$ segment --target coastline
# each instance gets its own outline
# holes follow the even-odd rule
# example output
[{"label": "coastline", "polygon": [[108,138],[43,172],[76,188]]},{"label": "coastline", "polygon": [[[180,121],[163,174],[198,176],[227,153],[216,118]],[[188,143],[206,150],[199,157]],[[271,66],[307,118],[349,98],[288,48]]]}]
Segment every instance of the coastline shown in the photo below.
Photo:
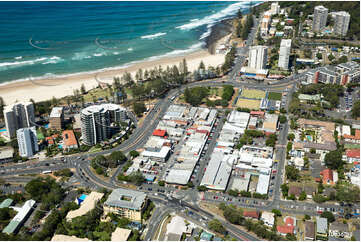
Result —
[{"label": "coastline", "polygon": [[73,90],[79,89],[83,83],[87,90],[97,87],[98,85],[96,78],[102,82],[111,84],[113,81],[113,77],[118,76],[120,77],[125,72],[131,73],[133,77],[136,71],[140,68],[144,70],[153,68],[160,65],[163,69],[169,66],[178,65],[184,58],[186,59],[189,71],[197,69],[201,61],[203,61],[206,67],[210,65],[215,67],[224,63],[224,54],[219,54],[211,55],[207,50],[203,49],[182,55],[170,57],[165,57],[155,60],[147,60],[132,64],[122,68],[117,68],[106,70],[95,71],[91,73],[82,73],[60,77],[52,77],[34,80],[26,80],[18,82],[9,82],[0,86],[0,95],[8,105],[17,101],[29,101],[31,98],[37,102],[42,101],[49,100],[53,97],[60,98],[70,95],[73,95]]}]

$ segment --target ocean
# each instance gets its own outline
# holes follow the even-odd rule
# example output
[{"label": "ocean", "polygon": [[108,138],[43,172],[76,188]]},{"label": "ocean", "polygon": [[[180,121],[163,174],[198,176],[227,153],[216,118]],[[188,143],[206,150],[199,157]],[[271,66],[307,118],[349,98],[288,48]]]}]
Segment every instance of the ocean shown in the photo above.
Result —
[{"label": "ocean", "polygon": [[[0,83],[66,75],[115,68],[124,67],[143,60],[150,60],[162,57],[180,55],[200,49],[205,46],[205,39],[210,33],[210,28],[219,21],[235,15],[240,8],[243,13],[249,12],[249,2],[0,2]],[[259,3],[253,0],[253,4]]]}]

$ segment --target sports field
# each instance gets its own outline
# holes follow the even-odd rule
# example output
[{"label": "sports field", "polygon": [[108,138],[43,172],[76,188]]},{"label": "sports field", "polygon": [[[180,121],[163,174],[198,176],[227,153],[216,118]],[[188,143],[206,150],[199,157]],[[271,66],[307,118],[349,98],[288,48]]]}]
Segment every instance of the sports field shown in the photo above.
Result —
[{"label": "sports field", "polygon": [[258,110],[260,107],[260,100],[253,100],[249,99],[239,98],[237,101],[236,106],[242,108],[247,108],[253,110]]},{"label": "sports field", "polygon": [[282,99],[282,93],[274,92],[269,92],[268,95],[268,99],[273,100],[277,100],[275,101],[280,100]]},{"label": "sports field", "polygon": [[260,99],[265,98],[266,94],[266,92],[261,90],[251,89],[243,89],[240,97],[244,98],[255,99]]}]

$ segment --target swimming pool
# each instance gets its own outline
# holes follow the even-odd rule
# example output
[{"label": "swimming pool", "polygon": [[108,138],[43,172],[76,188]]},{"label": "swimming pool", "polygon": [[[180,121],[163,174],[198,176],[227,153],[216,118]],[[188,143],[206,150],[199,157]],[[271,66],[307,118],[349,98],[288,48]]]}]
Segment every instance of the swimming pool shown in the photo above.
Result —
[{"label": "swimming pool", "polygon": [[310,141],[311,143],[312,139],[312,136],[310,135],[305,136],[307,137],[308,141]]},{"label": "swimming pool", "polygon": [[0,129],[0,133],[3,132],[7,131],[5,128],[4,129]]},{"label": "swimming pool", "polygon": [[62,149],[63,147],[61,143],[60,145],[59,143],[58,148]]}]

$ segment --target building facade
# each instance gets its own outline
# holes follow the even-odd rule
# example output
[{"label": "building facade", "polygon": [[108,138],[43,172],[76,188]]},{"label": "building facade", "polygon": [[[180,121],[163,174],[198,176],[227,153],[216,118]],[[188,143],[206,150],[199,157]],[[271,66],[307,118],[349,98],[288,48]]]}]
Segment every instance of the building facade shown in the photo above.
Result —
[{"label": "building facade", "polygon": [[18,129],[17,132],[17,138],[19,149],[19,153],[21,157],[30,157],[34,155],[35,153],[39,151],[37,135],[35,127],[33,126],[34,127]]},{"label": "building facade", "polygon": [[291,48],[291,44],[292,40],[290,39],[282,39],[280,46],[280,52],[279,56],[278,67],[279,67],[286,70],[289,66],[289,59]]},{"label": "building facade", "polygon": [[5,106],[4,109],[4,113],[5,123],[9,138],[10,137],[14,137],[17,129],[29,127],[35,123],[35,120],[34,107],[32,102],[20,102],[12,105]]},{"label": "building facade", "polygon": [[265,69],[267,64],[267,46],[253,46],[251,47],[250,47],[248,63],[248,67],[250,68],[259,69]]},{"label": "building facade", "polygon": [[345,36],[347,33],[349,25],[350,19],[350,15],[348,12],[342,11],[341,12],[337,12],[335,15],[334,33],[338,35]]},{"label": "building facade", "polygon": [[113,134],[120,130],[114,124],[125,120],[127,117],[126,109],[122,108],[118,105],[112,104],[102,104],[100,105],[96,105],[90,106],[82,110],[80,115],[81,123],[82,142],[87,145],[94,145],[98,143],[107,139],[111,138]]},{"label": "building facade", "polygon": [[61,130],[63,127],[64,120],[64,116],[63,107],[54,107],[51,112],[49,118],[50,126],[52,129]]},{"label": "building facade", "polygon": [[321,5],[315,7],[314,10],[313,22],[312,29],[315,32],[320,32],[326,25],[328,13],[328,9]]}]

